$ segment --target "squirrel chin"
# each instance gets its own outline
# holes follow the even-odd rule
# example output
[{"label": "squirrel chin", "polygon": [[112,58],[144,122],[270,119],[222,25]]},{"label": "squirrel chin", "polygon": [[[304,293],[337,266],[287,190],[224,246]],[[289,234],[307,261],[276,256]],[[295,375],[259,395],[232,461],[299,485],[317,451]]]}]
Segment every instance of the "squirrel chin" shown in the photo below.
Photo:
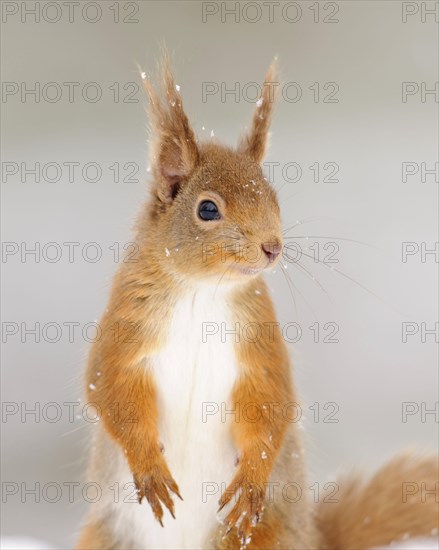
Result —
[{"label": "squirrel chin", "polygon": [[234,270],[239,273],[245,276],[255,276],[261,274],[268,266],[257,268],[246,267],[236,266],[238,267],[234,267]]}]

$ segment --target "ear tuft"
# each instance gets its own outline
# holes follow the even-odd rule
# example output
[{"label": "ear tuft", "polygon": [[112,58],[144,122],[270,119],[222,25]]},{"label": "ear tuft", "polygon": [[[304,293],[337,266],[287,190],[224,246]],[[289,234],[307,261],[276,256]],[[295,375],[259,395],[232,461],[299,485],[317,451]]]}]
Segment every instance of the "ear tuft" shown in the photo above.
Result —
[{"label": "ear tuft", "polygon": [[171,202],[175,197],[183,183],[189,178],[199,161],[199,153],[195,136],[184,111],[180,94],[180,86],[176,85],[171,72],[168,53],[164,49],[160,71],[162,76],[159,87],[153,85],[149,76],[145,73],[141,72],[144,88],[149,98],[149,116],[151,143],[151,167],[154,178],[154,191],[160,200],[164,202]]},{"label": "ear tuft", "polygon": [[250,128],[246,135],[243,136],[238,146],[239,151],[249,156],[258,163],[261,163],[265,155],[268,143],[269,131],[274,105],[277,89],[279,82],[276,82],[276,70],[277,58],[275,57],[267,72],[265,77],[261,96],[257,101]]}]

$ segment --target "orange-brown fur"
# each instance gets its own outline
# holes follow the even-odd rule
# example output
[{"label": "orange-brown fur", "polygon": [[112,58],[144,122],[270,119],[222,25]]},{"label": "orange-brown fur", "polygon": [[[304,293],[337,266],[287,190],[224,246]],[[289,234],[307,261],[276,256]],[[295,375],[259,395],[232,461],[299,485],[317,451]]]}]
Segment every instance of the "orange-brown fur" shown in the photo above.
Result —
[{"label": "orange-brown fur", "polygon": [[339,481],[338,503],[321,503],[318,512],[318,523],[329,549],[347,549],[354,548],[363,549],[390,544],[409,538],[437,535],[439,508],[439,462],[437,457],[420,456],[413,453],[405,453],[396,457],[383,467],[367,481],[360,473],[342,477]]},{"label": "orange-brown fur", "polygon": [[[234,320],[242,326],[253,323],[265,328],[254,342],[243,340],[236,344],[236,354],[241,370],[231,393],[235,408],[252,402],[263,413],[256,423],[241,419],[232,424],[230,435],[240,453],[235,475],[221,497],[219,507],[230,504],[224,527],[219,527],[210,539],[212,547],[233,550],[247,544],[248,549],[279,548],[361,548],[388,542],[409,530],[414,534],[429,534],[434,526],[434,505],[403,507],[400,502],[399,483],[406,476],[415,475],[433,480],[436,475],[432,461],[398,461],[380,474],[363,490],[356,479],[343,484],[340,504],[323,506],[316,512],[306,496],[294,503],[278,497],[272,502],[266,501],[264,487],[271,479],[283,484],[293,481],[307,488],[302,456],[291,461],[291,454],[298,455],[302,446],[297,426],[279,412],[283,405],[297,401],[292,380],[289,358],[279,330],[274,325],[276,317],[268,291],[259,273],[246,274],[238,269],[249,267],[244,252],[254,244],[278,247],[282,244],[279,209],[275,193],[264,177],[260,165],[265,152],[273,104],[270,87],[264,87],[261,105],[256,109],[249,133],[243,137],[237,151],[215,143],[201,144],[197,142],[185,113],[165,56],[163,71],[163,92],[158,92],[148,78],[144,82],[150,101],[152,185],[150,198],[140,216],[136,233],[138,254],[135,262],[123,264],[115,278],[108,308],[101,322],[103,335],[91,351],[86,378],[88,401],[98,404],[105,433],[123,449],[138,490],[139,501],[146,497],[157,520],[162,522],[164,506],[174,514],[173,495],[181,496],[161,448],[154,372],[148,368],[149,358],[163,347],[174,306],[187,289],[206,279],[232,285]],[[118,539],[112,528],[113,517],[103,521],[92,514],[78,544],[77,549],[129,548],[128,542]],[[218,201],[224,213],[224,220],[201,223],[194,211],[201,198]],[[362,517],[373,514],[381,509],[381,527],[364,526]],[[95,447],[92,468],[106,468],[102,449]],[[269,264],[263,253],[250,267],[262,269]],[[266,76],[266,82],[274,82],[275,74],[273,65]],[[402,518],[410,523],[410,529],[401,526]],[[264,412],[266,403],[279,405]],[[179,253],[164,254],[165,250]]]}]

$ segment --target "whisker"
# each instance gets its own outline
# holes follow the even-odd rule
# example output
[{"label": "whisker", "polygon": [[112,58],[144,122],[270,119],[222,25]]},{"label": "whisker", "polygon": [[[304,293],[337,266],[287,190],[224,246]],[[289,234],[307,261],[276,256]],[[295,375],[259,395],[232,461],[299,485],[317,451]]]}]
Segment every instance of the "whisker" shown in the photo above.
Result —
[{"label": "whisker", "polygon": [[281,270],[287,283],[293,302],[296,314],[296,317],[298,317],[298,312],[296,303],[294,295],[292,286],[294,287],[293,283],[287,278],[286,273],[286,272],[281,264],[280,263]]},{"label": "whisker", "polygon": [[85,423],[83,424],[78,426],[62,433],[61,433],[60,437],[64,437],[69,436],[72,434],[85,428],[89,425],[89,423]]},{"label": "whisker", "polygon": [[307,274],[308,277],[323,291],[330,301],[332,303],[333,303],[327,291],[326,290],[317,278],[307,269],[301,264],[298,262],[293,262],[294,267],[295,266]]},{"label": "whisker", "polygon": [[380,248],[376,246],[366,242],[348,238],[329,236],[291,236],[289,237],[284,237],[284,240],[297,239],[331,239],[336,241],[337,240],[356,243],[356,244],[360,244],[377,250],[381,250]]},{"label": "whisker", "polygon": [[[279,264],[284,275],[287,281],[289,280],[289,281],[293,287],[299,294],[301,296],[305,303],[309,308],[316,320],[317,318],[315,312],[309,303],[304,296],[292,281],[290,276],[286,269],[281,265],[283,264]],[[297,308],[296,309],[296,313],[298,317],[298,315]]]},{"label": "whisker", "polygon": [[313,256],[306,253],[302,251],[303,255],[323,265],[328,269],[335,272],[340,275],[349,280],[373,296],[381,302],[389,306],[389,304],[378,295],[349,275],[331,265],[330,266],[318,259]]},{"label": "whisker", "polygon": [[282,231],[282,235],[286,234],[287,233],[296,227],[300,225],[311,223],[314,221],[326,221],[331,219],[332,218],[318,217],[312,217],[308,218],[305,218],[305,220],[296,220],[295,224],[286,228]]},{"label": "whisker", "polygon": [[[302,190],[300,190],[279,201],[280,203],[281,204],[289,200],[294,197],[303,193],[307,190],[304,189]],[[282,188],[289,182],[285,181],[277,190],[278,194]]]},{"label": "whisker", "polygon": [[244,236],[239,233],[227,233],[223,232],[218,234],[219,237],[224,237],[229,238],[235,240],[240,240]]},{"label": "whisker", "polygon": [[226,268],[219,279],[216,286],[213,296],[215,299],[216,293],[223,278],[228,271],[230,269],[233,267],[233,263],[230,263]]}]

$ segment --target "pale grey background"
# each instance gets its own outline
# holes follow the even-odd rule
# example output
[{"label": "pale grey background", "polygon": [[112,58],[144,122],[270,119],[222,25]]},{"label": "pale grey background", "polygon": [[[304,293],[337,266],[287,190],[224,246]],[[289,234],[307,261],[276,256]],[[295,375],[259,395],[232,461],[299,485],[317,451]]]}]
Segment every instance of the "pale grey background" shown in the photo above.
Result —
[{"label": "pale grey background", "polygon": [[[306,258],[305,263],[330,296],[291,264],[287,267],[301,295],[295,292],[296,309],[281,272],[268,276],[282,322],[300,322],[304,335],[292,348],[299,392],[307,404],[334,402],[339,405],[338,423],[314,422],[312,410],[305,412],[311,482],[324,480],[340,467],[360,464],[372,469],[399,450],[414,445],[422,449],[438,450],[437,425],[432,414],[423,423],[419,414],[402,423],[401,402],[424,402],[430,410],[438,400],[437,348],[431,335],[424,344],[418,334],[401,343],[402,322],[425,322],[430,329],[437,320],[436,264],[431,254],[422,262],[419,254],[401,262],[401,249],[403,241],[426,242],[431,249],[436,238],[437,179],[430,175],[424,184],[418,175],[401,182],[402,162],[437,163],[437,104],[431,95],[422,103],[419,93],[402,103],[402,81],[424,82],[431,89],[437,79],[437,28],[431,14],[423,23],[420,11],[403,23],[401,1],[339,2],[338,23],[314,23],[311,2],[302,2],[302,17],[294,24],[282,19],[279,7],[271,24],[266,7],[259,22],[249,23],[250,11],[236,24],[230,15],[223,24],[219,13],[202,22],[202,2],[139,1],[138,23],[113,23],[112,2],[101,1],[102,19],[92,25],[79,15],[69,24],[65,10],[59,23],[20,21],[20,14],[9,17],[2,25],[2,81],[25,83],[71,82],[97,82],[104,92],[101,101],[87,104],[79,94],[71,104],[65,94],[57,104],[9,96],[2,101],[2,162],[32,163],[95,162],[103,166],[102,180],[87,184],[79,175],[71,184],[65,170],[59,183],[20,181],[20,174],[3,181],[3,240],[32,245],[36,242],[98,242],[104,254],[98,263],[85,262],[79,254],[70,264],[65,252],[58,263],[20,261],[17,254],[3,262],[2,322],[38,323],[92,322],[102,314],[115,266],[110,245],[129,242],[132,221],[146,195],[147,141],[143,96],[137,94],[138,103],[115,103],[109,85],[140,81],[135,63],[148,71],[154,68],[162,40],[175,55],[175,69],[187,110],[200,137],[208,140],[212,129],[217,139],[233,144],[249,119],[253,105],[243,99],[212,97],[202,102],[202,82],[235,83],[260,82],[271,60],[277,53],[284,82],[297,81],[303,89],[302,99],[295,103],[280,100],[274,120],[269,162],[299,162],[304,174],[298,183],[285,183],[279,168],[275,173],[285,226],[300,220],[323,218],[295,228],[291,235],[333,237],[363,241],[377,248],[340,240],[337,267],[381,298],[379,299],[340,275]],[[86,461],[88,436],[93,427],[80,419],[70,423],[64,407],[61,421],[53,423],[15,416],[2,423],[3,481],[36,483],[81,481]],[[81,397],[81,378],[89,345],[79,336],[70,344],[66,330],[58,343],[20,341],[20,334],[10,337],[3,347],[2,400],[27,405],[72,402]],[[41,537],[58,548],[71,548],[86,507],[82,498],[70,505],[66,488],[59,503],[20,501],[20,494],[9,498],[2,511],[3,533]],[[314,343],[309,326],[315,322],[339,324],[339,344]],[[313,183],[310,164],[336,162],[340,166],[339,183]],[[139,166],[138,183],[114,183],[109,165],[134,161]],[[309,85],[333,81],[339,85],[338,103],[315,103]],[[333,242],[334,238],[311,239],[308,244]],[[121,16],[126,16],[126,3],[120,2]]]}]

